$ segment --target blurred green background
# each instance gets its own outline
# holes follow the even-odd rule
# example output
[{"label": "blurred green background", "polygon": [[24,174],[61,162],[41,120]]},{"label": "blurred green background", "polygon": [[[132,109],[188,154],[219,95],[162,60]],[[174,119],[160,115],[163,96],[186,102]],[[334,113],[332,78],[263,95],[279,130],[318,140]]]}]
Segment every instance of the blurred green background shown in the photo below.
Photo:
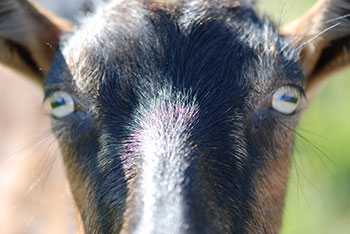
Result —
[{"label": "blurred green background", "polygon": [[[303,233],[312,234],[350,234],[350,68],[333,77],[322,89],[305,115],[301,120],[297,130],[296,144],[293,155],[293,164],[289,184],[281,234]],[[301,15],[317,1],[314,0],[264,0],[259,2],[260,11],[270,16],[277,24],[284,24]]]}]

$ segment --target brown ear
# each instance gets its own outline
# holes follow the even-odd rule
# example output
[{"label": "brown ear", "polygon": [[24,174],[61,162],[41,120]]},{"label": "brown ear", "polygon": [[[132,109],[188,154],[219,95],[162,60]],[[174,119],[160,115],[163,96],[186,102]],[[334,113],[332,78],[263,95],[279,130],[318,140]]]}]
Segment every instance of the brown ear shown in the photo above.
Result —
[{"label": "brown ear", "polygon": [[333,73],[338,71],[350,65],[350,0],[319,0],[306,14],[285,26],[281,30],[281,34],[285,36],[290,37],[292,45],[301,49],[300,60],[304,73],[307,78],[307,90],[308,94],[312,93],[319,84]]},{"label": "brown ear", "polygon": [[42,8],[30,1],[26,0],[0,0],[0,63],[10,67],[15,70],[22,73],[40,83],[49,69],[55,52],[58,48],[59,38],[63,33],[71,31],[72,27],[71,23],[56,16],[46,11]]}]

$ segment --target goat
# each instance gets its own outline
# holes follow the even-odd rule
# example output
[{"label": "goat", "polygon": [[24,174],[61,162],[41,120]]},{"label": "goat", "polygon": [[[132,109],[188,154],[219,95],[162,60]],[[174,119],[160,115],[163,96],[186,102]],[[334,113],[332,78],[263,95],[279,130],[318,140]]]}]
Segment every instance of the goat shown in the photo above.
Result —
[{"label": "goat", "polygon": [[321,0],[301,18],[280,29],[276,29],[267,19],[255,14],[253,2],[238,0],[197,0],[160,2],[151,0],[137,1],[113,0],[102,5],[93,16],[87,18],[78,26],[51,14],[29,1],[0,0],[0,62],[44,86],[45,100],[51,104],[52,128],[60,146],[70,187],[85,233],[277,233],[280,226],[295,129],[303,109],[308,105],[319,85],[326,78],[350,64],[350,2],[346,0]]}]

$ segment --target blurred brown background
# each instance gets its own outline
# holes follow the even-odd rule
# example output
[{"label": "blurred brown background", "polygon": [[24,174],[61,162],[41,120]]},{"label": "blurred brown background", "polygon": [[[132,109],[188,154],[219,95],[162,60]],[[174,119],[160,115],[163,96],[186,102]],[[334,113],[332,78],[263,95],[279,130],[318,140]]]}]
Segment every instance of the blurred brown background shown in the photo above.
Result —
[{"label": "blurred brown background", "polygon": [[[50,131],[50,119],[48,110],[42,105],[43,95],[42,90],[19,75],[3,67],[0,67],[0,189],[0,234],[74,234],[74,220],[71,214],[71,205],[68,198],[61,159],[56,142]],[[73,19],[83,1],[79,0],[38,0],[41,5],[66,18]]]},{"label": "blurred brown background", "polygon": [[[48,112],[42,104],[42,91],[18,75],[0,66],[0,202],[0,234],[75,234],[71,208],[67,193],[62,164],[55,140],[50,132],[50,121]],[[290,233],[341,234],[350,233],[350,88],[350,71],[345,71],[327,84],[315,102],[301,122],[297,132],[296,146],[293,159],[294,163],[292,170],[282,230],[284,234]],[[278,23],[284,24],[302,13],[313,4],[316,0],[263,0],[258,4],[262,12],[266,12]],[[84,0],[41,0],[40,3],[45,7],[64,17],[73,18]]]},{"label": "blurred brown background", "polygon": [[0,76],[0,189],[0,234],[46,234],[51,233],[56,234],[71,233],[72,226],[69,217],[70,213],[65,190],[64,176],[60,159],[55,141],[50,131],[50,119],[47,113],[42,109],[42,93],[40,89],[27,82],[22,78],[5,69],[1,69]]}]

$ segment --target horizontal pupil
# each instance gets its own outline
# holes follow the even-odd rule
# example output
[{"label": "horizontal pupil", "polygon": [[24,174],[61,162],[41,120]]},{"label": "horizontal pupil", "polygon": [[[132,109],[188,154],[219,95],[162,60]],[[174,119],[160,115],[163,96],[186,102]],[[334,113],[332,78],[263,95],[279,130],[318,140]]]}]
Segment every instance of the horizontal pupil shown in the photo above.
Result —
[{"label": "horizontal pupil", "polygon": [[61,100],[56,100],[55,102],[51,102],[51,108],[53,108],[53,109],[59,106],[67,104],[66,103],[64,99],[59,99]]},{"label": "horizontal pupil", "polygon": [[281,98],[282,101],[290,102],[296,104],[298,102],[298,98],[294,96],[287,95],[283,95]]}]

